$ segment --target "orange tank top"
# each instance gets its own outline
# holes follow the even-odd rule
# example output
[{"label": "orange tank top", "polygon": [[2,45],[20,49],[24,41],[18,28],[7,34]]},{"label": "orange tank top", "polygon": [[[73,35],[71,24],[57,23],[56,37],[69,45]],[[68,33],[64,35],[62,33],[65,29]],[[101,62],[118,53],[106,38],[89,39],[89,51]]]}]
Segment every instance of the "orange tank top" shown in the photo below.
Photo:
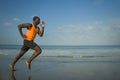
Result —
[{"label": "orange tank top", "polygon": [[35,27],[35,25],[33,23],[31,29],[27,29],[26,38],[26,40],[30,41],[34,40],[35,37],[39,30],[38,31],[38,27]]}]

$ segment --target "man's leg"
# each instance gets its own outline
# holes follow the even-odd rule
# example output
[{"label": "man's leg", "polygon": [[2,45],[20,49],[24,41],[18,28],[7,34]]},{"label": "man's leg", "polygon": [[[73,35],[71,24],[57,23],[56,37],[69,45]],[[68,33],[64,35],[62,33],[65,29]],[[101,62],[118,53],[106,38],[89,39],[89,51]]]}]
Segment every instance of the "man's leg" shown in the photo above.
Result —
[{"label": "man's leg", "polygon": [[14,71],[14,67],[17,61],[24,55],[26,51],[22,50],[20,50],[19,54],[15,57],[14,61],[9,65],[12,71],[13,69]]},{"label": "man's leg", "polygon": [[40,47],[39,46],[35,46],[34,51],[35,49],[35,51],[29,59],[30,60],[26,61],[26,64],[29,70],[31,68],[30,63],[31,65],[32,60],[36,58],[37,56],[41,54],[42,51]]}]

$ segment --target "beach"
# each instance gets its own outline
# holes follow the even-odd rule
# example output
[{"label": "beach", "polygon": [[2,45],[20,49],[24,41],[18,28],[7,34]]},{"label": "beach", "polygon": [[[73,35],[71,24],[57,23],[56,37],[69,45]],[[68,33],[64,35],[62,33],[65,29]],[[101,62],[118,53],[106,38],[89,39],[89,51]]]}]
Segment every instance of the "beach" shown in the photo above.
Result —
[{"label": "beach", "polygon": [[82,48],[84,47],[80,48],[75,47],[71,48],[67,47],[68,48],[62,47],[54,48],[47,48],[43,47],[43,51],[41,55],[39,56],[32,62],[31,66],[31,70],[28,70],[25,64],[25,61],[29,58],[33,51],[34,50],[29,50],[17,63],[15,67],[15,70],[17,71],[11,71],[9,67],[9,65],[12,61],[19,51],[19,49],[13,49],[15,48],[9,49],[0,49],[0,80],[120,80],[120,48],[118,47],[100,48],[87,48],[89,47]]}]

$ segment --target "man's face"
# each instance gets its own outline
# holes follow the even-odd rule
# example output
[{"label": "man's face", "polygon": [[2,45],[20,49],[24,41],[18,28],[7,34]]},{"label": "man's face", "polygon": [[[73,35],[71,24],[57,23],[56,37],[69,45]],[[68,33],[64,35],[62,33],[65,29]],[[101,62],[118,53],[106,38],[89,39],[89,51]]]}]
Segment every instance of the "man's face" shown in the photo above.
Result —
[{"label": "man's face", "polygon": [[36,25],[40,24],[40,19],[36,18],[38,19],[34,19],[36,20],[34,21]]}]

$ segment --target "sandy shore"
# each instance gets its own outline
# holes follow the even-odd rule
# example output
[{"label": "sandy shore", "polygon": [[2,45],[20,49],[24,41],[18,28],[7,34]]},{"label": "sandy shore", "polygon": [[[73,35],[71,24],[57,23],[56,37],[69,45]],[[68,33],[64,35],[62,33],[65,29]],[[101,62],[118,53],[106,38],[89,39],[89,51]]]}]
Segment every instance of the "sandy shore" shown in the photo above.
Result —
[{"label": "sandy shore", "polygon": [[32,62],[31,70],[29,71],[26,67],[25,62],[27,59],[27,57],[24,57],[20,59],[18,63],[17,63],[15,67],[16,71],[12,72],[9,68],[9,63],[13,60],[14,56],[10,55],[12,56],[4,55],[0,55],[0,80],[120,80],[120,62],[118,61],[105,61],[101,59],[84,58],[84,59],[69,58],[59,57],[44,57],[40,56]]}]

